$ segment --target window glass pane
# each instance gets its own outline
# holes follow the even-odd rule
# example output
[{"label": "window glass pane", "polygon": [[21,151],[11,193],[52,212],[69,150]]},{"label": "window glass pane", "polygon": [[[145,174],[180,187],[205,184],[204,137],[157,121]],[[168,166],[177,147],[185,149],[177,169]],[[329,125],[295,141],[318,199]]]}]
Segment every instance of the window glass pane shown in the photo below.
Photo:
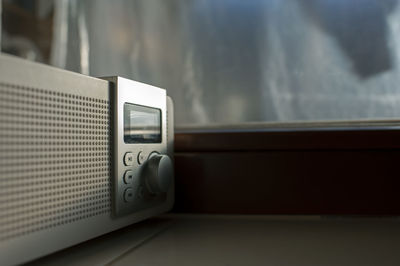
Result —
[{"label": "window glass pane", "polygon": [[[94,76],[107,76],[116,74],[167,89],[175,102],[176,124],[181,125],[188,124],[207,125],[215,123],[226,124],[230,123],[261,122],[398,118],[400,114],[400,16],[400,8],[397,0],[254,0],[250,1],[236,0],[151,0],[88,1],[72,0],[54,1],[50,52],[42,54],[41,59],[56,66]],[[12,32],[3,18],[3,49],[12,47]],[[7,6],[3,6],[3,16],[7,16]]]}]

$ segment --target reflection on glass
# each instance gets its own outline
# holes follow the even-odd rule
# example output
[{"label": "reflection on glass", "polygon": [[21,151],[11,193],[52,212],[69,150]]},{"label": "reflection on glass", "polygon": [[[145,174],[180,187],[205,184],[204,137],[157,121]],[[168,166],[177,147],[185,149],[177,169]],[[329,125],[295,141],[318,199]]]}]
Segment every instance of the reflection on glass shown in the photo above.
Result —
[{"label": "reflection on glass", "polygon": [[[224,124],[238,124],[251,121],[260,122],[396,118],[400,117],[400,20],[400,6],[398,0],[255,0],[251,1],[235,0],[207,0],[197,1],[177,0],[163,1],[127,0],[115,1],[100,0],[96,1],[69,1],[67,10],[60,6],[56,14],[68,13],[60,17],[66,25],[66,39],[54,39],[54,48],[65,49],[66,68],[81,72],[81,58],[85,58],[79,49],[81,42],[77,14],[83,14],[87,21],[90,48],[89,59],[91,76],[105,76],[112,73],[167,89],[169,95],[174,99],[175,113],[175,123],[178,127],[189,124],[203,126],[217,123]],[[53,32],[61,32],[62,27],[58,27]]]}]

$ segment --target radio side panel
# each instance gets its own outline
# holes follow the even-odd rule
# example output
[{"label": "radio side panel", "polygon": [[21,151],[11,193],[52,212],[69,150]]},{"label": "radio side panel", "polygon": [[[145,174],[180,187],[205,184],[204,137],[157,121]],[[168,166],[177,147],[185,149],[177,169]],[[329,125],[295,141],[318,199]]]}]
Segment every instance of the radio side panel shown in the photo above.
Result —
[{"label": "radio side panel", "polygon": [[0,265],[11,265],[23,263],[106,233],[171,209],[174,195],[169,195],[167,203],[119,218],[112,218],[111,189],[112,158],[110,118],[111,114],[109,82],[0,54]]},{"label": "radio side panel", "polygon": [[[167,96],[167,153],[172,160],[175,170],[174,151],[174,127],[175,129],[174,122],[174,108],[173,101],[171,97]],[[168,193],[166,205],[169,211],[173,206],[175,201],[175,173],[172,175],[174,176],[170,189],[171,191]]]},{"label": "radio side panel", "polygon": [[174,158],[174,112],[174,108],[173,101],[171,97],[167,96],[167,147],[168,155],[172,158]]}]

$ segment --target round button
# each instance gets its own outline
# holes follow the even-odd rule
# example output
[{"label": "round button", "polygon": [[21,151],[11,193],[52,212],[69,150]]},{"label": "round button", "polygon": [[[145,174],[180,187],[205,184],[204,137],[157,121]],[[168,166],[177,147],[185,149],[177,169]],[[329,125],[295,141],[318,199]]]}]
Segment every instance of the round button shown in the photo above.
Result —
[{"label": "round button", "polygon": [[138,155],[137,159],[139,164],[143,164],[146,160],[147,159],[145,153],[142,151],[141,150],[138,154]]},{"label": "round button", "polygon": [[133,153],[129,152],[127,152],[124,157],[124,163],[126,166],[130,166],[134,164],[133,163],[134,158]]},{"label": "round button", "polygon": [[145,167],[143,172],[145,177],[146,183],[148,189],[152,194],[156,194],[163,193],[167,192],[170,185],[173,179],[173,167],[171,159],[166,155],[162,155],[154,153],[155,154],[151,155],[144,166]]},{"label": "round button", "polygon": [[124,183],[127,184],[131,184],[133,179],[133,171],[128,170],[128,171],[125,172],[124,177]]},{"label": "round button", "polygon": [[127,188],[124,192],[124,198],[125,202],[132,202],[134,199],[134,193],[132,188]]}]

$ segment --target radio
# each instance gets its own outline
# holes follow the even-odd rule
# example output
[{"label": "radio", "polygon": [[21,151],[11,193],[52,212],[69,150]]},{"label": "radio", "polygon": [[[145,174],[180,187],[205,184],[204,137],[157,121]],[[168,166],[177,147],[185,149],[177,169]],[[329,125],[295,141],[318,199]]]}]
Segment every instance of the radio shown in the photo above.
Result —
[{"label": "radio", "polygon": [[173,149],[174,139],[173,104],[163,89],[119,77],[94,78],[0,54],[0,250],[0,265],[19,264],[42,256],[172,209],[174,198]]}]

